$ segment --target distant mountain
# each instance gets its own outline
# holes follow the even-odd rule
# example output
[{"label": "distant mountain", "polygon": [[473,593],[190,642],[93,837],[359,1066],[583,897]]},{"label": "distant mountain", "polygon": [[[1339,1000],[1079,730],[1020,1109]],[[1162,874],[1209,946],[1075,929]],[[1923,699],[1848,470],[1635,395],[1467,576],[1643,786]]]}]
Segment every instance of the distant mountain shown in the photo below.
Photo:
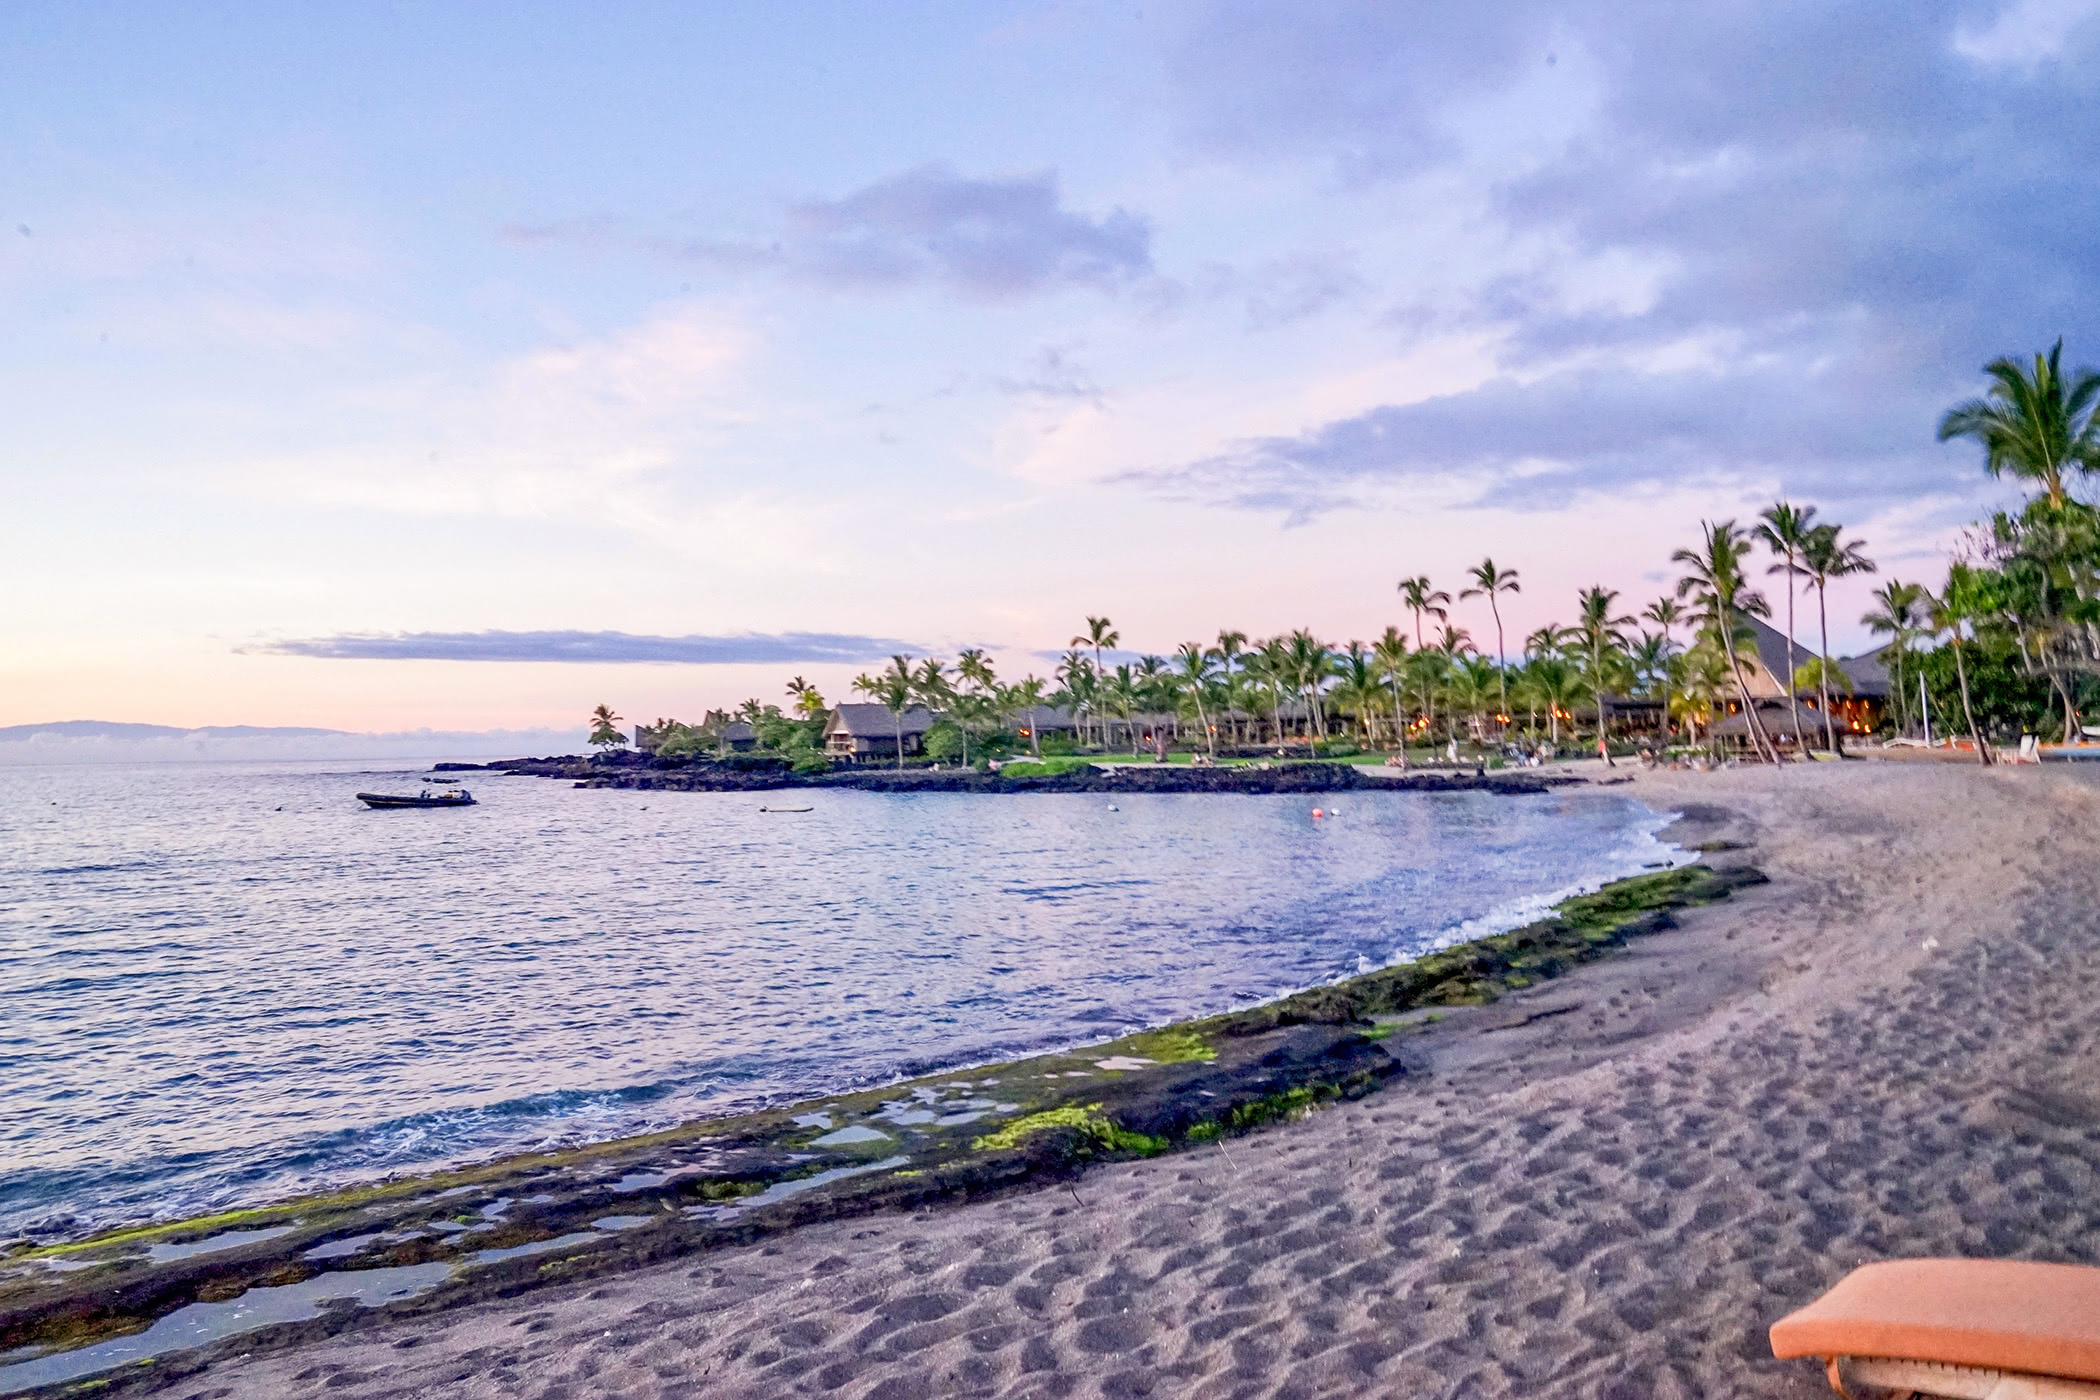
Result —
[{"label": "distant mountain", "polygon": [[245,726],[205,726],[192,729],[150,724],[75,720],[37,724],[0,727],[0,742],[28,739],[44,735],[73,738],[99,738],[133,740],[176,738],[193,735],[211,738],[308,738],[341,735],[347,732],[321,728]]},{"label": "distant mountain", "polygon": [[28,764],[177,762],[249,760],[477,759],[582,752],[587,735],[586,730],[505,730],[458,732],[420,730],[397,733],[358,733],[312,727],[206,726],[189,729],[163,725],[80,720],[0,727],[0,765]]}]

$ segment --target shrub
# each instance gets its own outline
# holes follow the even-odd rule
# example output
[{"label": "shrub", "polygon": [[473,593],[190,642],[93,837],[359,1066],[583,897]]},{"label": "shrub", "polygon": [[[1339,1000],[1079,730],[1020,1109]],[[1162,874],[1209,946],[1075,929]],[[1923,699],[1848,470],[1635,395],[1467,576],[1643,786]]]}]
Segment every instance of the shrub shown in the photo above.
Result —
[{"label": "shrub", "polygon": [[951,721],[943,719],[935,723],[926,734],[923,741],[923,753],[932,761],[946,763],[960,760],[964,752],[964,738],[961,728]]}]

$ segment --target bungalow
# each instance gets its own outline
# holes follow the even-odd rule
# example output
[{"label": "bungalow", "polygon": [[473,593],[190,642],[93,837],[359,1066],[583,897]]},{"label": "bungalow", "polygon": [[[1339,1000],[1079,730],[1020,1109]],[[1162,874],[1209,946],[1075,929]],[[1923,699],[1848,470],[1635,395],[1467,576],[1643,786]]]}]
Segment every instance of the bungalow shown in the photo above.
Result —
[{"label": "bungalow", "polygon": [[[1785,704],[1794,677],[1817,653],[1798,639],[1791,643],[1782,632],[1755,618],[1746,621],[1753,636],[1753,646],[1737,649],[1738,666],[1746,690],[1759,704],[1760,720],[1767,714],[1767,701],[1777,701],[1791,714],[1792,706]],[[1846,679],[1843,685],[1833,675],[1831,689],[1832,715],[1837,728],[1851,734],[1871,734],[1879,725],[1890,694],[1890,680],[1883,660],[1887,647],[1854,657],[1833,659],[1833,668]],[[1820,690],[1810,686],[1799,693],[1802,709],[1817,716],[1812,727],[1805,712],[1802,724],[1814,736],[1821,733]],[[1734,716],[1741,708],[1739,701],[1729,699],[1726,713]],[[1791,738],[1790,722],[1785,733]]]},{"label": "bungalow", "polygon": [[897,758],[900,730],[904,757],[922,753],[925,734],[933,727],[934,716],[923,708],[913,707],[897,717],[884,705],[873,703],[843,703],[831,710],[824,731],[824,746],[827,756],[855,761]]},{"label": "bungalow", "polygon": [[755,728],[746,721],[734,720],[720,726],[715,735],[715,742],[723,751],[740,752],[757,748],[758,738]]},{"label": "bungalow", "polygon": [[1076,721],[1070,709],[1056,706],[1022,707],[1008,716],[1015,731],[1024,739],[1076,733]]}]

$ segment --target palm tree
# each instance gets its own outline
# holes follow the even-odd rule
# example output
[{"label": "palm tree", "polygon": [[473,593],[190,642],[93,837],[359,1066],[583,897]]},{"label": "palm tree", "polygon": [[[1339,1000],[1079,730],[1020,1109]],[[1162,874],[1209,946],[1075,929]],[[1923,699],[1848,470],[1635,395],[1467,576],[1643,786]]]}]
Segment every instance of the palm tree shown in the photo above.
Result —
[{"label": "palm tree", "polygon": [[1499,694],[1498,679],[1500,671],[1483,657],[1469,654],[1458,659],[1450,674],[1450,696],[1453,710],[1463,710],[1470,718],[1470,727],[1476,742],[1485,743],[1485,709]]},{"label": "palm tree", "polygon": [[893,655],[891,668],[875,678],[864,674],[854,680],[853,689],[885,707],[892,714],[895,739],[895,766],[901,770],[903,755],[901,718],[913,705],[917,690],[917,683],[908,656]]},{"label": "palm tree", "polygon": [[1860,619],[1872,633],[1890,637],[1889,649],[1894,655],[1894,686],[1898,703],[1898,723],[1904,732],[1908,733],[1907,686],[1904,674],[1904,662],[1908,655],[1911,642],[1918,636],[1918,612],[1926,593],[1922,585],[1902,582],[1892,579],[1872,595],[1874,607]]},{"label": "palm tree", "polygon": [[1578,691],[1578,679],[1572,667],[1558,655],[1543,655],[1533,659],[1526,668],[1526,682],[1548,713],[1550,741],[1558,744],[1558,721],[1563,714],[1572,714],[1570,708]]},{"label": "palm tree", "polygon": [[1607,737],[1608,724],[1605,705],[1605,657],[1607,650],[1617,651],[1625,645],[1623,629],[1634,624],[1632,616],[1614,616],[1612,610],[1616,606],[1617,592],[1596,584],[1578,595],[1578,622],[1574,629],[1589,659],[1591,680],[1597,712],[1599,752],[1609,767],[1614,765],[1609,753]]},{"label": "palm tree", "polygon": [[1964,436],[1976,439],[1985,448],[1985,469],[1993,478],[2005,473],[2039,484],[2055,508],[2065,503],[2065,472],[2100,470],[2100,425],[2093,410],[2100,399],[2100,373],[2086,367],[2074,371],[2067,383],[2060,369],[2061,337],[2046,355],[2035,354],[2031,372],[2007,356],[1991,361],[1984,370],[1995,382],[1983,398],[1967,401],[1946,412],[1937,429],[1940,442]]},{"label": "palm tree", "polygon": [[[1094,655],[1093,666],[1095,675],[1105,684],[1107,676],[1103,658],[1104,649],[1116,646],[1120,639],[1119,632],[1113,629],[1109,617],[1087,616],[1087,633],[1071,638],[1070,646],[1074,648],[1092,647]],[[1107,733],[1104,725],[1103,744],[1107,744]]]},{"label": "palm tree", "polygon": [[1080,743],[1088,742],[1084,723],[1091,716],[1099,673],[1076,647],[1064,654],[1055,670],[1065,700],[1074,715],[1075,727]]},{"label": "palm tree", "polygon": [[1641,618],[1654,623],[1662,630],[1662,636],[1674,640],[1674,628],[1685,620],[1686,614],[1679,601],[1665,594],[1649,604],[1642,610]]},{"label": "palm tree", "polygon": [[[1685,619],[1684,610],[1678,601],[1666,595],[1648,604],[1641,612],[1642,619],[1656,624],[1661,630],[1661,635],[1666,643],[1674,644],[1674,628]],[[1664,726],[1666,742],[1669,730],[1671,670],[1666,667],[1663,675],[1664,707]]]},{"label": "palm tree", "polygon": [[1135,693],[1139,709],[1152,714],[1168,714],[1173,727],[1173,738],[1179,739],[1179,719],[1174,713],[1178,696],[1178,686],[1170,664],[1165,658],[1154,655],[1144,655],[1133,669]]},{"label": "palm tree", "polygon": [[1548,623],[1527,635],[1524,640],[1525,655],[1529,658],[1562,655],[1571,644],[1572,631],[1555,623]]},{"label": "palm tree", "polygon": [[624,746],[628,740],[619,728],[622,718],[613,712],[609,705],[599,704],[590,715],[591,728],[588,742],[592,745],[607,749]]},{"label": "palm tree", "polygon": [[1762,596],[1749,588],[1741,567],[1747,539],[1732,519],[1720,522],[1702,522],[1703,541],[1701,550],[1679,549],[1672,554],[1672,562],[1686,565],[1687,572],[1677,585],[1678,596],[1691,598],[1699,607],[1699,618],[1718,636],[1745,715],[1749,733],[1762,758],[1777,764],[1778,752],[1766,734],[1748,691],[1735,649],[1740,618],[1767,615],[1770,610]]},{"label": "palm tree", "polygon": [[1840,525],[1828,524],[1814,528],[1806,541],[1802,556],[1803,571],[1817,591],[1821,630],[1819,681],[1827,750],[1838,753],[1836,733],[1831,712],[1829,677],[1832,665],[1829,653],[1827,618],[1827,585],[1831,579],[1873,572],[1877,567],[1865,554],[1863,541],[1842,541]]},{"label": "palm tree", "polygon": [[957,673],[962,682],[969,685],[980,694],[989,695],[996,687],[995,673],[985,651],[980,648],[970,648],[959,652],[957,663]]},{"label": "palm tree", "polygon": [[1401,580],[1397,587],[1405,605],[1414,613],[1417,651],[1423,647],[1422,618],[1426,612],[1442,621],[1448,617],[1447,606],[1452,600],[1447,592],[1434,589],[1431,581],[1426,575]]},{"label": "palm tree", "polygon": [[1028,732],[1032,756],[1038,759],[1042,757],[1040,745],[1040,712],[1047,704],[1046,681],[1031,674],[1010,687],[1008,692],[1013,708],[1026,711],[1029,715]]},{"label": "palm tree", "polygon": [[1954,653],[1964,717],[1980,762],[1988,767],[1994,759],[1975,721],[1964,661],[1964,624],[1972,625],[1983,611],[1982,584],[1972,567],[1958,562],[1950,567],[1947,584],[1938,599],[1927,594],[1924,601],[1930,624],[1936,633],[1950,638]]},{"label": "palm tree", "polygon": [[1103,683],[1104,700],[1109,712],[1122,718],[1129,733],[1134,758],[1138,752],[1138,729],[1134,718],[1140,702],[1139,681],[1128,663],[1118,665]]},{"label": "palm tree", "polygon": [[[1497,634],[1497,669],[1506,670],[1507,664],[1502,625],[1497,599],[1499,594],[1521,592],[1516,570],[1498,570],[1490,557],[1468,572],[1474,584],[1461,591],[1461,598],[1485,596],[1490,603]],[[1501,705],[1505,726],[1508,707],[1506,675],[1498,682]]]},{"label": "palm tree", "polygon": [[[1243,709],[1237,704],[1236,694],[1242,687],[1241,666],[1248,638],[1246,633],[1235,630],[1220,630],[1213,653],[1223,670],[1223,686],[1227,694],[1228,707],[1236,712]],[[1239,720],[1235,712],[1233,719],[1235,743],[1240,741]]]},{"label": "palm tree", "polygon": [[1729,685],[1729,668],[1721,648],[1711,640],[1702,641],[1676,657],[1677,686],[1680,712],[1685,720],[1689,737],[1696,743],[1698,726],[1710,717]]},{"label": "palm tree", "polygon": [[1191,700],[1196,708],[1198,720],[1204,732],[1210,757],[1216,758],[1216,728],[1211,724],[1207,702],[1217,678],[1217,657],[1199,642],[1186,642],[1179,647],[1176,655],[1177,677],[1183,694]]},{"label": "palm tree", "polygon": [[1355,714],[1362,739],[1368,744],[1375,743],[1374,728],[1377,702],[1381,696],[1383,684],[1379,666],[1372,651],[1360,641],[1351,640],[1335,662],[1340,680],[1333,693],[1335,704]]},{"label": "palm tree", "polygon": [[1402,713],[1401,683],[1409,652],[1405,636],[1389,625],[1372,648],[1373,660],[1391,689],[1394,744],[1403,748],[1405,743]]},{"label": "palm tree", "polygon": [[828,710],[828,706],[817,688],[798,675],[792,678],[786,688],[788,694],[794,698],[794,708],[806,721],[821,718]]},{"label": "palm tree", "polygon": [[1322,701],[1324,683],[1334,674],[1334,652],[1308,631],[1301,629],[1292,633],[1287,641],[1291,675],[1307,707],[1318,740],[1324,741],[1326,737],[1325,716]]},{"label": "palm tree", "polygon": [[1424,724],[1430,742],[1434,742],[1433,732],[1437,715],[1436,696],[1452,666],[1452,653],[1437,646],[1415,650],[1408,659],[1408,669],[1421,699]]},{"label": "palm tree", "polygon": [[1782,499],[1763,512],[1754,534],[1779,560],[1768,568],[1767,574],[1785,574],[1787,583],[1787,628],[1788,658],[1786,682],[1794,732],[1798,740],[1801,730],[1799,719],[1799,689],[1792,679],[1802,663],[1796,654],[1795,581],[1803,572],[1802,557],[1816,528],[1812,523],[1817,510],[1813,507],[1796,507]]},{"label": "palm tree", "polygon": [[1103,664],[1103,650],[1116,646],[1120,639],[1119,632],[1113,629],[1109,618],[1089,616],[1087,620],[1088,633],[1073,638],[1070,645],[1074,647],[1091,646],[1094,652],[1095,671],[1106,674]]},{"label": "palm tree", "polygon": [[1665,730],[1670,706],[1672,664],[1676,650],[1674,644],[1666,634],[1643,632],[1630,649],[1630,659],[1637,679],[1644,691],[1653,692],[1659,690],[1665,718]]}]

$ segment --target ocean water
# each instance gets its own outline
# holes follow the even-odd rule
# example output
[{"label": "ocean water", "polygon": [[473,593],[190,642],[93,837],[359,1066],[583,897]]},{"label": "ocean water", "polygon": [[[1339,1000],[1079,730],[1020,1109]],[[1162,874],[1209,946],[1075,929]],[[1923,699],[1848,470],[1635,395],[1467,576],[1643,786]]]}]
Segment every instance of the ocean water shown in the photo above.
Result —
[{"label": "ocean water", "polygon": [[691,794],[580,790],[542,779],[466,775],[482,805],[458,812],[368,812],[357,790],[414,791],[423,769],[311,764],[0,768],[0,1238],[27,1227],[62,1231],[210,1208],[507,1151],[606,1137],[929,1070],[1077,1043],[1266,998],[1520,922],[1556,897],[1678,856],[1654,837],[1664,818],[1610,793],[1121,796],[928,794]]}]

